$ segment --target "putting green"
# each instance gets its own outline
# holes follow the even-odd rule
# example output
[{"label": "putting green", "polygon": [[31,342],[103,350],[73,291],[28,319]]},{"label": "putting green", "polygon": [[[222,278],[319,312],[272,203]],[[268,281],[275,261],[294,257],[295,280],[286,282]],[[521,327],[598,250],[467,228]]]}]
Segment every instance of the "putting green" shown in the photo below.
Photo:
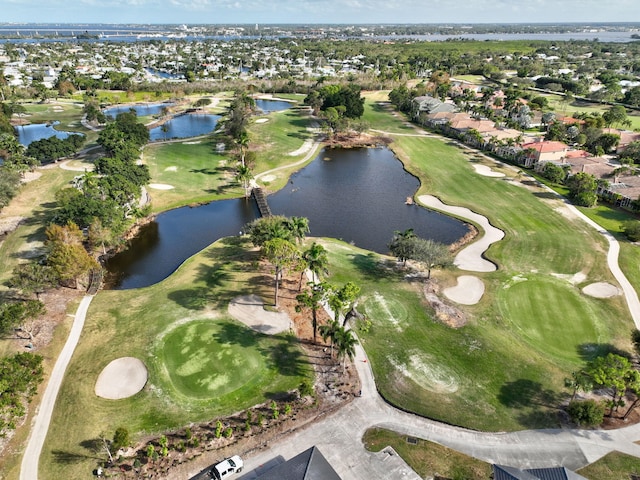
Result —
[{"label": "putting green", "polygon": [[216,398],[227,395],[239,389],[262,384],[267,368],[267,360],[261,352],[259,336],[248,329],[230,322],[207,320],[195,320],[186,324],[180,325],[164,335],[157,349],[156,357],[160,362],[160,380],[164,388],[169,387],[180,396],[197,400]]},{"label": "putting green", "polygon": [[[601,341],[603,335],[598,308],[580,294],[579,289],[568,283],[552,278],[534,275],[519,276],[516,282],[510,282],[498,291],[498,302],[503,318],[509,319],[517,330],[521,332],[526,341],[539,351],[557,358],[577,362],[580,358],[579,353],[588,345]],[[525,323],[517,313],[524,311],[531,312]]]}]

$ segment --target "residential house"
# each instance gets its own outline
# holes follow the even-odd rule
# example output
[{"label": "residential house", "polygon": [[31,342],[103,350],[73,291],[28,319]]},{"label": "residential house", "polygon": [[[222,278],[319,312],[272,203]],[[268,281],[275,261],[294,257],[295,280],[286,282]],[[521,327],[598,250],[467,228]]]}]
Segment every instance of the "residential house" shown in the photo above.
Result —
[{"label": "residential house", "polygon": [[436,98],[426,95],[424,96],[415,97],[412,101],[411,110],[411,118],[417,119],[424,115],[426,115],[441,112],[453,112],[456,110],[456,106],[451,103],[446,103]]},{"label": "residential house", "polygon": [[640,176],[630,175],[614,177],[614,182],[598,186],[597,194],[618,206],[624,207],[628,207],[632,205],[632,203],[640,199]]},{"label": "residential house", "polygon": [[565,157],[570,148],[569,146],[562,142],[542,140],[543,141],[532,142],[521,145],[524,155],[521,160],[521,164],[527,168],[531,168],[539,162],[550,161],[557,161]]}]

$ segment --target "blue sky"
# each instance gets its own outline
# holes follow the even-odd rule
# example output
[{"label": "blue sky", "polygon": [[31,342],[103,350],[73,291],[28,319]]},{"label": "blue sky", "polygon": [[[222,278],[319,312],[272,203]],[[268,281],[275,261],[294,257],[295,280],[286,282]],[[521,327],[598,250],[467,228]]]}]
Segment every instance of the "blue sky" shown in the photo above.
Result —
[{"label": "blue sky", "polygon": [[0,0],[0,22],[59,23],[165,23],[175,24],[256,23],[262,24],[273,23],[523,23],[546,22],[619,22],[640,21],[640,1],[636,0]]}]

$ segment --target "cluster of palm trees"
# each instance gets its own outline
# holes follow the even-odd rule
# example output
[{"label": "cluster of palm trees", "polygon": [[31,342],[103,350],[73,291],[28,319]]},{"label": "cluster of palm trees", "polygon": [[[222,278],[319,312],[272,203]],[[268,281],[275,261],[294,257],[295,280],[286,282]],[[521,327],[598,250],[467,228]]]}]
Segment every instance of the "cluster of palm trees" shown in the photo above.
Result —
[{"label": "cluster of palm trees", "polygon": [[[308,219],[303,217],[268,216],[260,218],[245,226],[245,231],[250,237],[253,244],[260,247],[264,256],[274,267],[274,306],[278,306],[279,288],[284,272],[288,270],[300,272],[296,311],[300,312],[306,310],[310,311],[313,330],[313,342],[317,344],[317,336],[319,332],[324,342],[329,341],[332,359],[335,351],[338,360],[342,360],[344,370],[347,359],[353,359],[357,340],[353,333],[346,325],[346,315],[354,308],[360,289],[354,282],[348,282],[339,288],[323,280],[328,274],[328,252],[321,244],[314,242],[306,249],[300,250],[299,246],[309,231]],[[324,325],[318,325],[318,311],[326,306],[333,312],[334,318]],[[311,271],[312,280],[307,283],[308,288],[302,292],[304,275]]]}]

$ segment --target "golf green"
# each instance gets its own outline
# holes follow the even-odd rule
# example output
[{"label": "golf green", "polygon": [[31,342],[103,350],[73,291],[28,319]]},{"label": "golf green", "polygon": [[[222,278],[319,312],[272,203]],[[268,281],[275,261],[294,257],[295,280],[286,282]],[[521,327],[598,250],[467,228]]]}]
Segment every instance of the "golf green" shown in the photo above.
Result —
[{"label": "golf green", "polygon": [[262,383],[267,367],[266,360],[259,347],[260,341],[259,336],[247,328],[228,322],[221,322],[214,320],[195,320],[175,328],[162,337],[156,356],[162,364],[160,370],[160,381],[177,393],[181,397],[191,398],[195,400],[225,396],[237,390]]}]

